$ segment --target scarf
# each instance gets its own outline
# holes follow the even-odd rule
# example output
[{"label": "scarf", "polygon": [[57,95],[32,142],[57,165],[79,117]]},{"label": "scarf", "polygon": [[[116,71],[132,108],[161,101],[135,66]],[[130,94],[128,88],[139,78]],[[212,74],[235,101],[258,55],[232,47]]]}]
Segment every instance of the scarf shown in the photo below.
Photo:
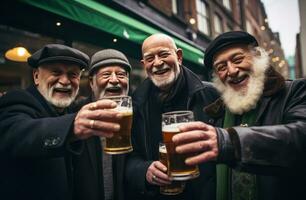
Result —
[{"label": "scarf", "polygon": [[[233,195],[236,196],[237,194],[232,194],[232,180],[233,170],[232,170],[224,164],[218,164],[217,167],[217,200],[232,200],[232,199]],[[242,115],[241,122],[240,126],[252,126],[255,122],[257,114],[257,110],[256,108]],[[228,109],[226,109],[223,127],[226,128],[232,127],[236,125],[238,116],[233,115]],[[247,173],[234,172],[236,177],[241,175],[243,176]],[[246,191],[241,191],[242,196],[243,194]],[[257,189],[255,188],[251,188],[255,190]],[[257,195],[255,194],[251,194],[255,196]],[[252,178],[254,177],[249,177]]]}]

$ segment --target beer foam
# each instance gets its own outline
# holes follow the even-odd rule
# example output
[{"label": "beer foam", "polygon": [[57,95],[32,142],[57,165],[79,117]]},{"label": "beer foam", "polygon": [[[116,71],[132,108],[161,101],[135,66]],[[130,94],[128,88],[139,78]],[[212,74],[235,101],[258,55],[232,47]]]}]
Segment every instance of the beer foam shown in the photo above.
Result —
[{"label": "beer foam", "polygon": [[114,108],[114,110],[121,113],[125,115],[132,115],[133,111],[132,112],[132,108],[126,107],[116,106],[118,107]]},{"label": "beer foam", "polygon": [[186,123],[175,123],[173,124],[165,125],[162,127],[162,131],[165,132],[179,132],[179,130],[178,126],[185,124]]}]

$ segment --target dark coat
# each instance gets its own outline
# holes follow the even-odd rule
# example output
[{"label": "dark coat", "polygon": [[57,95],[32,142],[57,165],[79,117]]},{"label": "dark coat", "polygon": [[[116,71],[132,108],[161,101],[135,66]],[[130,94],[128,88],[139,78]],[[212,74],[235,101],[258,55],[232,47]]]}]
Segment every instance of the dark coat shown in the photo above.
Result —
[{"label": "dark coat", "polygon": [[[101,144],[99,137],[92,137],[84,141],[84,151],[79,155],[74,155],[75,179],[75,183],[78,183],[75,186],[75,195],[74,200],[84,200],[82,199],[103,200],[104,198],[104,192],[103,171],[102,162],[103,156]],[[125,162],[126,153],[121,155],[113,155],[112,158],[113,175],[114,193],[113,200],[124,200],[125,198],[124,187],[123,183]],[[88,98],[77,103],[76,107],[73,107],[73,110],[78,110],[84,105],[88,103],[92,102],[91,98]],[[81,188],[87,188],[85,191]],[[85,174],[81,172],[87,172]]]},{"label": "dark coat", "polygon": [[[157,110],[161,108],[150,105],[150,98],[154,97],[153,91],[155,86],[153,84],[150,79],[146,79],[141,86],[137,89],[133,95],[133,107],[134,111],[133,115],[132,138],[134,150],[127,159],[126,175],[126,179],[129,190],[133,197],[133,199],[172,199],[172,197],[159,195],[159,187],[155,186],[149,186],[146,180],[146,172],[149,166],[153,161],[158,159],[158,140],[161,140],[161,119],[157,117],[152,117],[153,113],[158,112],[158,116],[160,116],[162,111]],[[203,112],[203,107],[214,101],[218,96],[216,92],[210,84],[201,82],[196,75],[186,68],[182,66],[182,70],[185,80],[185,87],[179,89],[172,100],[166,103],[172,108],[179,104],[183,105],[183,110],[191,110],[194,112],[196,120],[200,120],[209,123],[213,123],[212,118],[210,118]],[[185,193],[173,198],[179,198],[191,200],[196,199],[201,199],[210,200],[215,199],[215,167],[214,163],[208,163],[200,165],[200,177],[196,179],[187,182]]]},{"label": "dark coat", "polygon": [[[234,168],[243,171],[257,174],[258,200],[278,200],[299,199],[305,195],[304,192],[306,188],[306,159],[305,155],[306,149],[306,79],[285,82],[271,69],[265,86],[265,90],[263,95],[259,102],[259,109],[256,120],[255,125],[251,127],[235,127],[229,128],[227,133],[220,129],[218,130],[219,138],[219,151],[220,155],[219,159],[220,163],[225,163]],[[220,116],[219,120],[223,120],[224,110],[224,106],[221,101],[217,101],[206,109],[210,115],[216,117]],[[226,156],[232,148],[227,148],[233,144],[236,152],[236,159],[230,161]],[[233,141],[225,141],[222,134],[229,134]]]},{"label": "dark coat", "polygon": [[1,199],[35,199],[39,200],[44,199],[71,199],[72,185],[72,154],[81,152],[81,142],[74,147],[70,146],[67,142],[75,116],[75,114],[58,115],[53,108],[49,106],[37,89],[33,86],[25,90],[12,91],[8,93],[0,98],[0,182],[0,189]]}]

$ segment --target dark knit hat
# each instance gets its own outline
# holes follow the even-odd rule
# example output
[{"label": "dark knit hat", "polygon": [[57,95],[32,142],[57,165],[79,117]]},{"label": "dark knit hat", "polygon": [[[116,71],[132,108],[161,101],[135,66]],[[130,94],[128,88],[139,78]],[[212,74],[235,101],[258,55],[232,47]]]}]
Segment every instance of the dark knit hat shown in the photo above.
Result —
[{"label": "dark knit hat", "polygon": [[220,35],[213,40],[205,50],[204,61],[206,68],[211,69],[212,67],[214,55],[219,51],[224,48],[234,44],[249,44],[254,46],[258,46],[258,44],[257,40],[253,36],[246,32],[242,31],[229,31],[231,32],[226,32]]},{"label": "dark knit hat", "polygon": [[48,44],[39,50],[35,52],[32,56],[28,58],[28,63],[31,67],[36,68],[41,65],[43,64],[55,62],[66,62],[75,64],[79,65],[81,69],[88,68],[89,62],[89,56],[82,52],[78,50],[64,45],[58,44]]},{"label": "dark knit hat", "polygon": [[117,50],[113,49],[107,49],[96,52],[91,58],[91,62],[90,65],[89,74],[92,75],[92,73],[99,69],[99,68],[114,65],[118,65],[122,67],[127,71],[130,72],[131,70],[131,66],[126,56],[121,52]]}]

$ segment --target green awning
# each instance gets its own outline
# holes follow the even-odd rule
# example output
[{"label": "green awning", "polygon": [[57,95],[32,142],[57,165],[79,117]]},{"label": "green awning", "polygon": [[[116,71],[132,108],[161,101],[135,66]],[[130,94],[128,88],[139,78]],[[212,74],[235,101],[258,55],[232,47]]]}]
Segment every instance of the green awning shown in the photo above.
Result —
[{"label": "green awning", "polygon": [[[143,23],[117,11],[97,2],[90,0],[21,0],[21,1],[31,5],[45,10],[56,14],[101,30],[114,35],[120,38],[127,39],[138,44],[141,44],[145,38],[152,34],[159,32],[158,30],[151,27]],[[184,59],[194,63],[198,65],[203,66],[203,59],[204,55],[202,51],[195,47],[179,39],[175,38],[174,39],[178,47],[182,48],[184,53]]]}]

